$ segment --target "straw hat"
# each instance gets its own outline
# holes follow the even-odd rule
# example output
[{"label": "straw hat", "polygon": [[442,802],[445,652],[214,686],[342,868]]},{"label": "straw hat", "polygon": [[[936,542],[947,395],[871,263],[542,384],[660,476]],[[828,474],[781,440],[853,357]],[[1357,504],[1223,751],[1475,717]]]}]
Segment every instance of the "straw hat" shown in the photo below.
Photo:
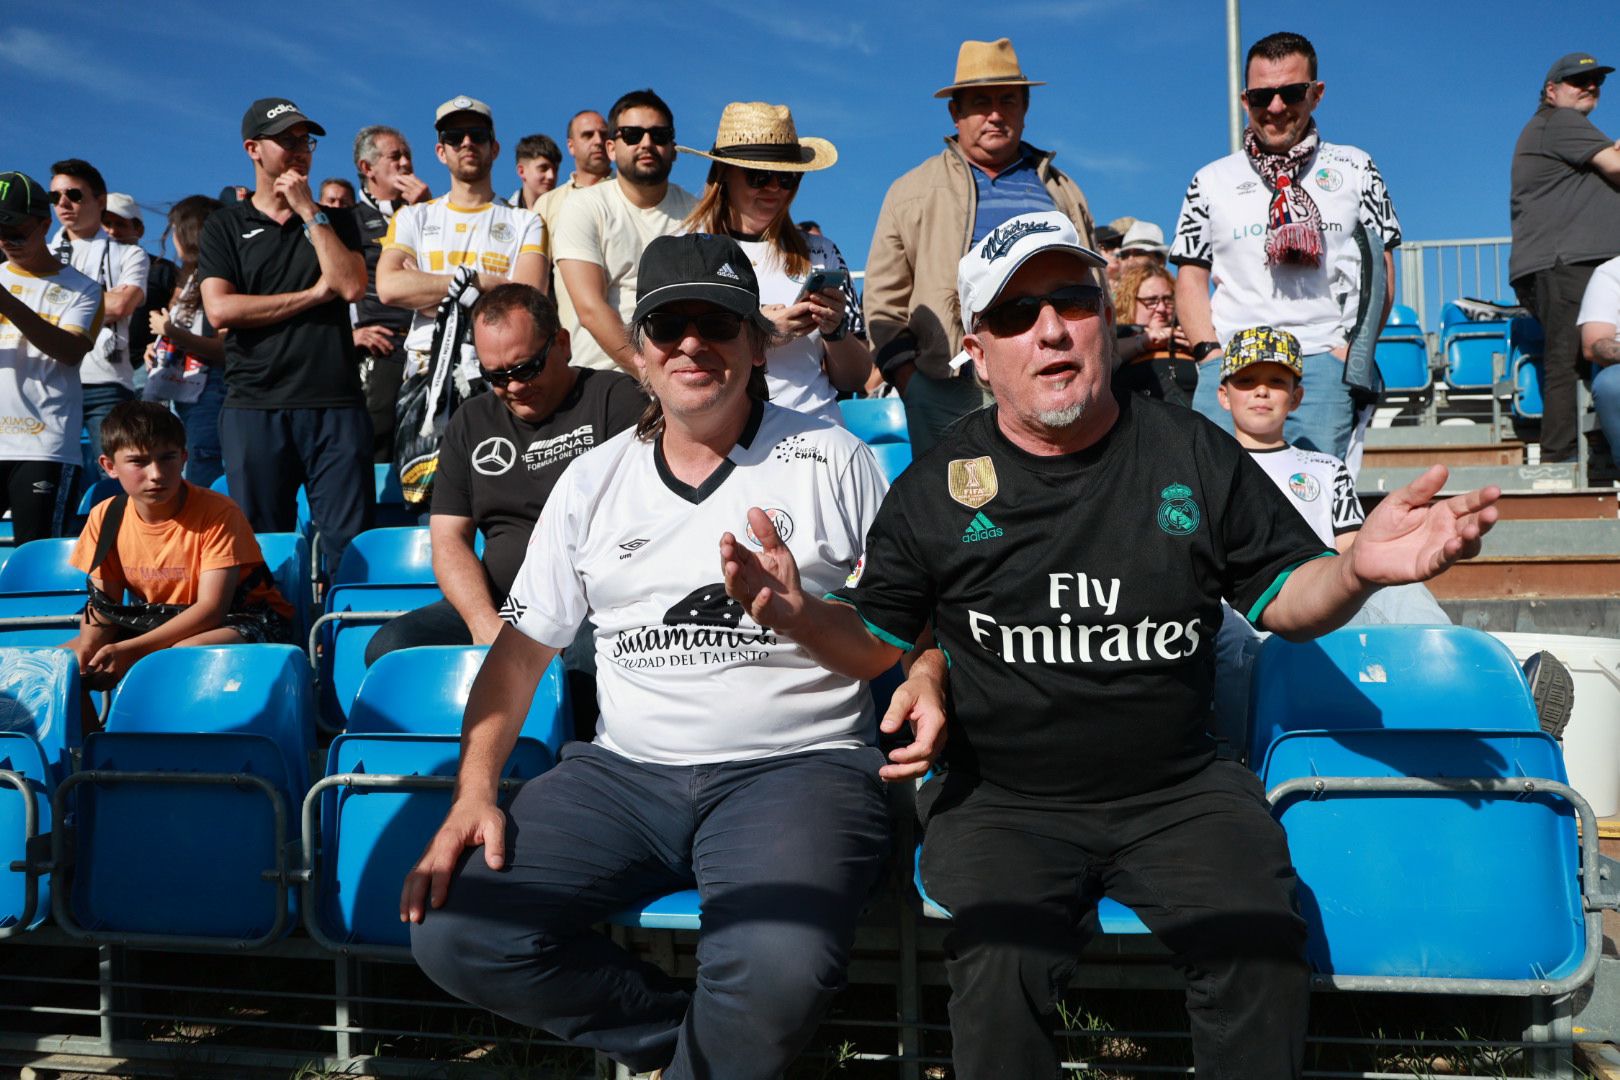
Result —
[{"label": "straw hat", "polygon": [[826,169],[836,162],[838,155],[835,146],[825,139],[798,136],[789,107],[758,102],[732,102],[723,110],[713,147],[707,152],[684,146],[676,147],[682,152],[741,167],[786,172],[805,172]]},{"label": "straw hat", "polygon": [[1046,83],[1027,79],[1022,72],[1015,52],[1009,39],[1004,37],[992,42],[968,40],[960,45],[954,82],[933,94],[934,98],[949,98],[957,90],[973,86],[1000,85],[1042,86]]}]

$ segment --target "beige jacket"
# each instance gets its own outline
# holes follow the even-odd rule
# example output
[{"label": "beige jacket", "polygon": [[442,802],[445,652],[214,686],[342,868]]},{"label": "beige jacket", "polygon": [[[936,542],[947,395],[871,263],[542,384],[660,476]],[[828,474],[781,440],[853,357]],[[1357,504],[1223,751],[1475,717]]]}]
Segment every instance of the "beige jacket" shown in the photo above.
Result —
[{"label": "beige jacket", "polygon": [[[886,374],[909,360],[924,374],[936,378],[951,377],[949,362],[960,349],[963,333],[957,308],[956,276],[959,260],[970,249],[976,206],[976,187],[953,135],[942,152],[901,176],[892,184],[881,207],[865,271],[863,304],[870,344],[879,367]],[[1072,219],[1084,243],[1092,245],[1092,220],[1084,195],[1072,179],[1051,165],[1053,152],[1034,150],[1039,159],[1038,172],[1058,209]]]}]

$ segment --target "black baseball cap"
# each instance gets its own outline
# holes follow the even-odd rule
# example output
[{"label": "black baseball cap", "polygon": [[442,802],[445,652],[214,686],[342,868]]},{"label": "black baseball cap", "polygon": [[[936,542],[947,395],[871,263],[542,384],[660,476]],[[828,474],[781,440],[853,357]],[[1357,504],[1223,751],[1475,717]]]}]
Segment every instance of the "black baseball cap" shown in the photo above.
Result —
[{"label": "black baseball cap", "polygon": [[1561,82],[1580,75],[1606,74],[1616,71],[1614,67],[1599,64],[1597,60],[1589,54],[1582,52],[1574,52],[1564,56],[1554,63],[1548,72],[1544,82]]},{"label": "black baseball cap", "polygon": [[1117,248],[1122,242],[1124,237],[1123,233],[1109,225],[1097,225],[1093,231],[1093,237],[1098,250]]},{"label": "black baseball cap", "polygon": [[750,318],[769,333],[773,326],[761,315],[757,277],[747,255],[733,238],[710,234],[656,237],[646,248],[639,263],[637,278],[637,300],[632,321],[638,322],[654,310],[675,302],[693,300],[708,302],[730,312]]},{"label": "black baseball cap", "polygon": [[48,219],[50,215],[50,197],[44,188],[33,178],[21,172],[0,172],[0,224],[11,225],[23,224],[29,219]]},{"label": "black baseball cap", "polygon": [[292,100],[278,97],[257,99],[244,113],[241,132],[244,140],[270,137],[280,133],[299,123],[308,124],[312,135],[326,136],[325,129],[305,115]]}]

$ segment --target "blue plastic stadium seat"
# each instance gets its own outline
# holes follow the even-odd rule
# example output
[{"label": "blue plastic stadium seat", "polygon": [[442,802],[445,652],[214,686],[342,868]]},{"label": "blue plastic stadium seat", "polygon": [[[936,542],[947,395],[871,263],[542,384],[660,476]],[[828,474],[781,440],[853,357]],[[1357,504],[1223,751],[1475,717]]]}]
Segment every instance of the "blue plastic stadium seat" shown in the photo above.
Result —
[{"label": "blue plastic stadium seat", "polygon": [[311,584],[310,550],[308,542],[301,534],[294,533],[265,533],[255,534],[261,553],[279,591],[295,609],[295,629],[302,638],[310,626]]},{"label": "blue plastic stadium seat", "polygon": [[1420,319],[1416,310],[1410,306],[1401,304],[1392,306],[1385,328],[1386,333],[1393,331],[1404,334],[1413,332],[1421,333]]},{"label": "blue plastic stadium seat", "polygon": [[[348,715],[347,733],[444,735],[460,737],[464,709],[474,680],[488,651],[485,646],[430,646],[400,650],[384,655],[364,674]],[[559,656],[547,667],[536,690],[521,735],[535,740],[555,756],[571,736],[573,719],[563,664]]]},{"label": "blue plastic stadium seat", "polygon": [[122,487],[117,478],[102,476],[86,489],[80,501],[77,511],[79,527],[81,531],[92,509],[100,503],[121,493]]},{"label": "blue plastic stadium seat", "polygon": [[77,539],[64,537],[31,541],[18,547],[0,570],[0,593],[86,592],[86,574],[68,561]]},{"label": "blue plastic stadium seat", "polygon": [[[323,623],[318,634],[321,716],[334,731],[344,726],[352,703],[366,673],[365,650],[370,640],[391,616],[382,613],[411,610],[443,599],[443,593],[430,577],[425,584],[338,584],[328,589],[325,600],[325,615],[340,615],[349,617]],[[346,554],[343,564],[351,565]],[[388,530],[406,532],[427,530]]]},{"label": "blue plastic stadium seat", "polygon": [[1393,393],[1420,393],[1429,389],[1432,381],[1426,341],[1421,334],[1393,335],[1387,327],[1375,346],[1375,360],[1384,381],[1386,391]]},{"label": "blue plastic stadium seat", "polygon": [[375,467],[375,527],[407,527],[417,525],[421,517],[421,512],[406,506],[397,470],[392,463],[377,463]]},{"label": "blue plastic stadium seat", "polygon": [[[0,646],[59,646],[74,634],[87,596],[86,574],[67,563],[76,540],[69,538],[35,540],[15,549],[0,569]],[[25,625],[22,620],[35,621],[49,619],[45,625]]]},{"label": "blue plastic stadium seat", "polygon": [[1509,366],[1514,388],[1512,403],[1512,414],[1522,419],[1540,419],[1543,412],[1543,402],[1541,388],[1544,372],[1542,358],[1544,347],[1544,334],[1539,322],[1532,318],[1520,317],[1512,320],[1509,329]]},{"label": "blue plastic stadium seat", "polygon": [[368,530],[357,535],[345,551],[339,566],[332,578],[333,585],[348,584],[430,584],[434,582],[429,534],[426,527],[401,527]]},{"label": "blue plastic stadium seat", "polygon": [[1442,310],[1440,347],[1445,360],[1446,382],[1456,390],[1489,390],[1494,386],[1496,371],[1495,354],[1503,356],[1503,374],[1507,372],[1509,320],[1472,320],[1454,303],[1447,303]]},{"label": "blue plastic stadium seat", "polygon": [[0,649],[0,775],[0,936],[17,933],[42,923],[50,910],[49,878],[11,868],[24,862],[29,854],[28,805],[34,809],[33,836],[49,835],[52,826],[51,793],[72,768],[71,752],[79,745],[80,693],[77,663],[71,653],[55,649],[6,649]]},{"label": "blue plastic stadium seat", "polygon": [[72,768],[72,752],[80,745],[80,687],[77,660],[69,650],[49,648],[0,647],[0,732],[21,735],[37,743],[49,768],[52,784],[66,777]]},{"label": "blue plastic stadium seat", "polygon": [[867,444],[896,443],[910,442],[903,400],[897,397],[848,399],[838,403],[846,428]]},{"label": "blue plastic stadium seat", "polygon": [[[1132,910],[1115,900],[1105,897],[1098,901],[1096,908],[1097,922],[1102,933],[1112,935],[1138,935],[1152,933]],[[920,867],[922,845],[918,844],[913,853],[913,883],[926,917],[949,920],[952,916],[948,909],[929,896],[923,884]]]},{"label": "blue plastic stadium seat", "polygon": [[675,892],[656,899],[639,908],[633,908],[613,915],[607,921],[615,925],[665,930],[697,930],[701,928],[701,907],[699,893],[695,888]]},{"label": "blue plastic stadium seat", "polygon": [[883,443],[869,446],[886,478],[891,484],[910,465],[912,458],[911,443]]}]

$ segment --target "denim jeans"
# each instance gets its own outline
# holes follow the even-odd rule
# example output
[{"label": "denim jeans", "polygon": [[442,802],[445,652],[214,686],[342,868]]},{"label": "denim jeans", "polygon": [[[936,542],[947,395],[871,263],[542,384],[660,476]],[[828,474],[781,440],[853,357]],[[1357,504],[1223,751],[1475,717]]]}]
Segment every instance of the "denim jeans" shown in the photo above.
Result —
[{"label": "denim jeans", "polygon": [[209,487],[224,471],[219,427],[220,413],[226,392],[223,367],[211,367],[203,389],[195,403],[173,402],[174,411],[186,427],[188,460],[184,473],[185,479],[201,487]]},{"label": "denim jeans", "polygon": [[1620,461],[1620,362],[1597,368],[1591,386],[1594,404],[1601,428],[1610,448],[1611,455]]},{"label": "denim jeans", "polygon": [[94,478],[104,475],[98,462],[102,449],[100,429],[102,421],[115,406],[134,397],[134,393],[119,383],[95,383],[82,385],[83,403],[82,423],[89,435],[89,443],[85,451],[85,475]]},{"label": "denim jeans", "polygon": [[[1343,382],[1344,362],[1330,353],[1315,353],[1303,357],[1305,392],[1300,406],[1287,417],[1283,434],[1286,441],[1301,448],[1329,454],[1345,460],[1356,418],[1356,411],[1347,386]],[[1230,413],[1220,405],[1218,395],[1220,362],[1218,358],[1200,363],[1193,407],[1229,433],[1234,432]]]}]

